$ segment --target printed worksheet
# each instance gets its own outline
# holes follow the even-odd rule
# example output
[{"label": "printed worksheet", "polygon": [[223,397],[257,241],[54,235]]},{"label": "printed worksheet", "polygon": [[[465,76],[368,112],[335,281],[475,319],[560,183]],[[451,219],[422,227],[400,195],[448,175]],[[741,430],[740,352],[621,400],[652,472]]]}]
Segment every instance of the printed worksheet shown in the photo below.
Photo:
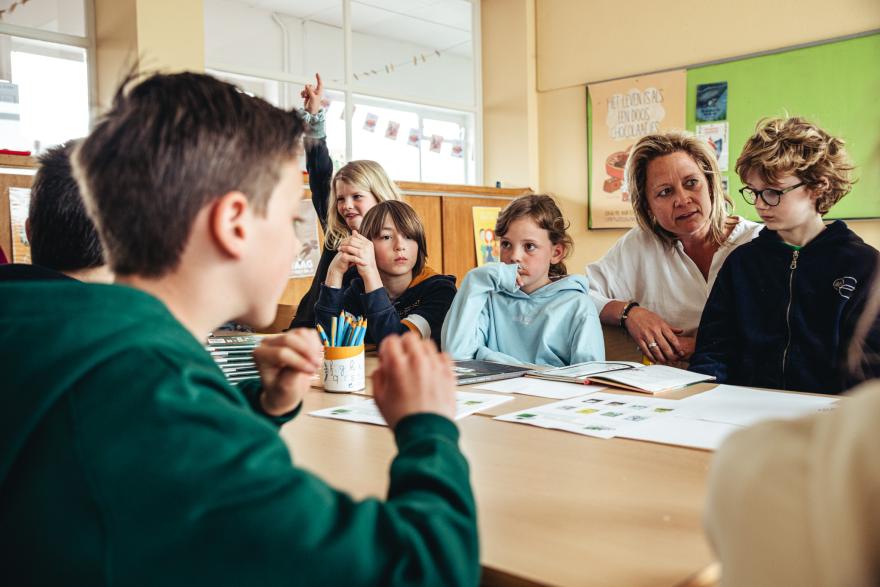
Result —
[{"label": "printed worksheet", "polygon": [[[373,399],[368,399],[310,412],[309,415],[319,417],[380,425],[386,425],[385,419],[381,415]],[[457,403],[455,421],[475,413],[493,408],[513,399],[513,396],[456,391],[456,398]]]},{"label": "printed worksheet", "polygon": [[673,414],[678,410],[678,401],[598,392],[496,417],[496,420],[521,423],[546,428],[557,429],[600,438],[612,438],[621,431],[658,417]]},{"label": "printed worksheet", "polygon": [[836,396],[807,395],[749,388],[722,384],[712,389],[681,400],[681,410],[679,415],[692,419],[730,424],[741,426],[748,426],[762,421],[774,419],[790,419],[833,409],[840,398]]}]

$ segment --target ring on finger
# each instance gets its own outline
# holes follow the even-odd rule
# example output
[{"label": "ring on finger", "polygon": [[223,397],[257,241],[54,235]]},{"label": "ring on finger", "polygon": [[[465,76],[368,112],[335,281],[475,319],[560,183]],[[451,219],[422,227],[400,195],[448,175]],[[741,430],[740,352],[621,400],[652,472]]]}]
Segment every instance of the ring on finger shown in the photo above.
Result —
[{"label": "ring on finger", "polygon": [[655,341],[653,341],[647,344],[647,348],[651,349],[659,346],[657,342]]}]

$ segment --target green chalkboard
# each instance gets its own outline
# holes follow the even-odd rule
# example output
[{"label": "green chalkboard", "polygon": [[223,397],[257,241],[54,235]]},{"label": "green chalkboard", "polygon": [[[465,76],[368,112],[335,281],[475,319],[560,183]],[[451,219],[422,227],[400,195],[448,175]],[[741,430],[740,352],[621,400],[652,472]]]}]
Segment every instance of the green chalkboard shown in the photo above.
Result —
[{"label": "green chalkboard", "polygon": [[753,133],[757,120],[770,116],[803,116],[846,141],[848,150],[857,167],[855,174],[858,180],[851,192],[833,208],[826,217],[846,219],[880,218],[880,33],[867,36],[719,64],[688,69],[687,122],[689,131],[696,130],[696,88],[698,84],[727,81],[728,85],[727,120],[729,124],[729,187],[736,206],[736,213],[757,220],[754,208],[746,204],[736,190],[743,186],[735,172],[735,162],[746,140]]}]

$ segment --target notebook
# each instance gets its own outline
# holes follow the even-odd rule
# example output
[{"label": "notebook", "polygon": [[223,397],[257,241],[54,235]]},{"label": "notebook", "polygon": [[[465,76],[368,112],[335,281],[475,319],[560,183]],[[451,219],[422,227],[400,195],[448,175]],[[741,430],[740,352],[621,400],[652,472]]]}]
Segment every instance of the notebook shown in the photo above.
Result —
[{"label": "notebook", "polygon": [[458,385],[462,385],[513,378],[523,376],[534,368],[530,366],[520,365],[510,365],[488,361],[474,360],[458,360],[453,362],[453,370],[456,375]]}]

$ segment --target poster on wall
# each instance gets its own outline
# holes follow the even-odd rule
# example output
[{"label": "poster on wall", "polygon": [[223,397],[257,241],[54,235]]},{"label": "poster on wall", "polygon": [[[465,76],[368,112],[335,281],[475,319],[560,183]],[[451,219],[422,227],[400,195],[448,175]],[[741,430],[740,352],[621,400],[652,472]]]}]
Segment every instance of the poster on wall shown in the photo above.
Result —
[{"label": "poster on wall", "polygon": [[727,119],[727,109],[728,85],[726,81],[697,85],[696,96],[696,117],[697,121],[718,121]]},{"label": "poster on wall", "polygon": [[27,237],[25,225],[29,213],[30,193],[30,189],[10,187],[9,192],[10,218],[12,242],[12,257],[11,261],[15,263],[31,263],[31,253],[30,244]]},{"label": "poster on wall", "polygon": [[635,219],[624,183],[624,170],[632,145],[643,136],[660,131],[685,128],[686,70],[675,71],[588,85],[588,92],[591,106],[590,161],[592,170],[589,188],[589,228],[627,228],[635,226]]},{"label": "poster on wall", "polygon": [[495,227],[501,207],[472,207],[477,266],[481,266],[487,263],[500,261],[500,246],[495,234]]},{"label": "poster on wall", "polygon": [[321,252],[318,238],[317,215],[313,205],[310,199],[303,199],[300,204],[299,215],[301,219],[295,225],[295,233],[300,244],[300,248],[291,267],[290,277],[310,277],[315,275]]},{"label": "poster on wall", "polygon": [[696,136],[705,141],[712,147],[715,152],[719,165],[720,171],[728,171],[729,161],[729,126],[727,122],[720,122],[711,124],[698,124],[696,127]]}]

